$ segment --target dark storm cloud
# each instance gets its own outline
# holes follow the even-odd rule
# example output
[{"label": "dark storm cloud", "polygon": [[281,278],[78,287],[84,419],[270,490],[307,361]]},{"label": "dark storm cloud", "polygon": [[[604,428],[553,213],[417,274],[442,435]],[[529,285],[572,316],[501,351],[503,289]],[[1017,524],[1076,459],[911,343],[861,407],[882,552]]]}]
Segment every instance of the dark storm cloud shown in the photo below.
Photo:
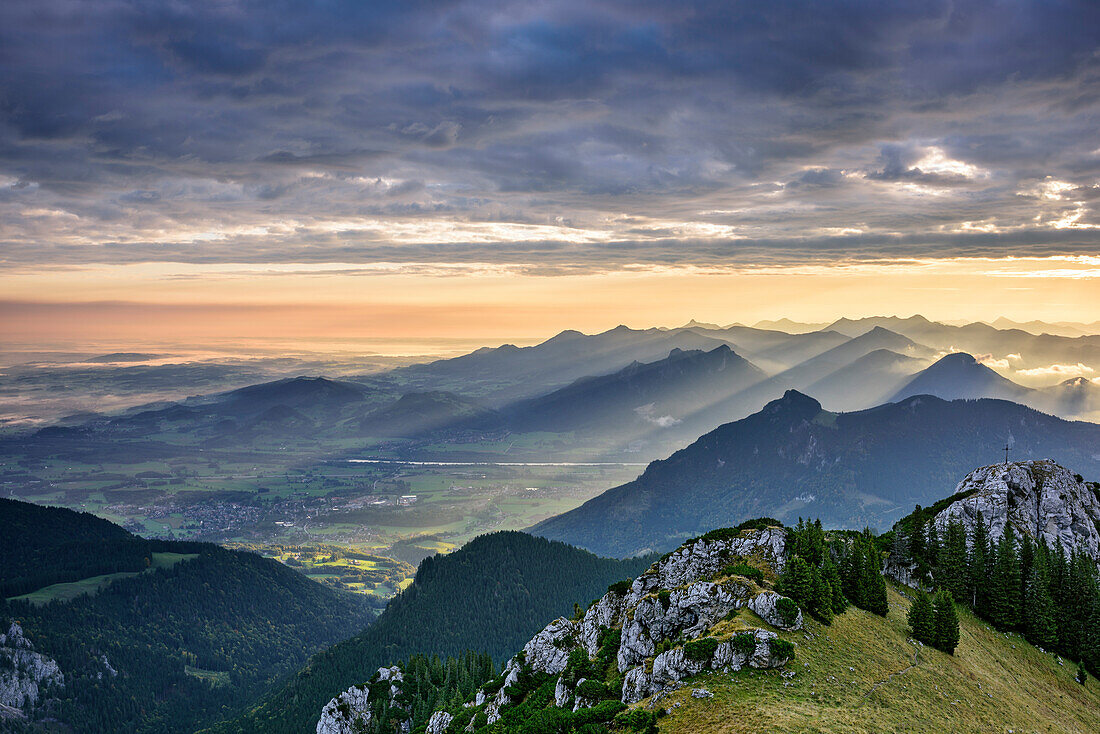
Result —
[{"label": "dark storm cloud", "polygon": [[[539,257],[545,248],[524,249],[498,233],[467,249],[440,240],[430,226],[385,245],[392,232],[361,220],[392,220],[393,227],[447,222],[536,224],[562,228],[558,249],[580,267],[615,267],[634,262],[695,264],[732,257],[769,263],[804,258],[823,241],[884,255],[1051,252],[1093,247],[1100,155],[1100,5],[1094,2],[713,2],[297,1],[10,0],[0,5],[0,213],[5,261],[26,264],[192,259],[241,262],[466,260],[472,250],[484,263]],[[565,244],[573,227],[604,236]],[[836,238],[839,231],[859,230],[868,240]],[[968,226],[984,226],[980,247]]]}]

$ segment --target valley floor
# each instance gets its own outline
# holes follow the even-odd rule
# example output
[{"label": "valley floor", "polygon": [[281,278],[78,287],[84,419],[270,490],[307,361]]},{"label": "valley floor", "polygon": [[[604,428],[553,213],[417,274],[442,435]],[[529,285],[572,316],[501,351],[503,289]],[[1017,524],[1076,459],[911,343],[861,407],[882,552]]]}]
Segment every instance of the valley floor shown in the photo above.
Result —
[{"label": "valley floor", "polygon": [[[898,588],[889,589],[890,612],[886,619],[853,607],[827,627],[809,620],[804,631],[781,634],[797,645],[796,659],[783,670],[704,675],[653,704],[649,700],[641,705],[668,708],[671,714],[660,721],[661,734],[698,734],[702,732],[819,732],[842,733],[887,732],[1100,732],[1100,681],[1090,678],[1083,687],[1074,680],[1076,664],[1042,652],[1016,635],[999,633],[960,607],[961,641],[954,657],[910,641],[906,619],[909,601]],[[693,689],[709,689],[714,698],[693,698]]]}]

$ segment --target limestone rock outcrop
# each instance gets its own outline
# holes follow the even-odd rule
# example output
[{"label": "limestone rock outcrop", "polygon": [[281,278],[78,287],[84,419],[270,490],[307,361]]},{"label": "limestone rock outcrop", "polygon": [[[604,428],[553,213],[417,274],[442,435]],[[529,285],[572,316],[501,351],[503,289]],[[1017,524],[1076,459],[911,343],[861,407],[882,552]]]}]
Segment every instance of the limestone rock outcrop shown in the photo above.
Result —
[{"label": "limestone rock outcrop", "polygon": [[935,516],[933,521],[941,532],[952,519],[959,519],[971,534],[979,513],[989,527],[991,539],[1000,538],[1009,525],[1018,537],[1026,535],[1037,541],[1042,538],[1051,548],[1060,543],[1066,552],[1081,551],[1100,563],[1100,489],[1085,482],[1069,470],[1050,460],[1039,460],[986,466],[975,470],[960,482],[953,496],[959,497]]},{"label": "limestone rock outcrop", "polygon": [[29,714],[49,689],[55,687],[63,687],[65,683],[64,677],[56,661],[36,651],[18,623],[12,620],[6,632],[0,633],[0,705]]},{"label": "limestone rock outcrop", "polygon": [[[371,685],[380,682],[389,682],[389,705],[393,708],[402,709],[396,700],[401,690],[403,675],[398,666],[380,668],[369,683],[350,687],[345,691],[332,699],[323,707],[316,729],[316,734],[355,734],[372,720],[370,694]],[[400,724],[400,732],[407,734],[411,729],[411,718],[405,718]]]},{"label": "limestone rock outcrop", "polygon": [[[791,630],[802,628],[801,612],[788,626],[777,610],[776,602],[783,597],[749,579],[727,573],[734,563],[749,561],[778,575],[786,561],[787,530],[773,526],[759,529],[717,532],[689,542],[659,561],[631,583],[614,586],[578,619],[556,618],[532,638],[506,665],[501,680],[477,693],[472,704],[482,708],[490,724],[500,719],[501,708],[511,702],[507,692],[526,672],[557,676],[554,694],[555,706],[576,710],[598,704],[602,698],[594,697],[603,684],[593,684],[584,678],[567,678],[571,658],[582,652],[584,660],[609,655],[622,675],[622,688],[611,694],[630,704],[656,693],[679,685],[681,681],[705,670],[735,671],[746,667],[767,668],[785,665],[788,653],[774,631],[745,626],[745,621],[727,631],[711,635],[716,626],[746,609],[773,627]],[[442,712],[435,712],[432,721],[443,722]]]},{"label": "limestone rock outcrop", "polygon": [[453,720],[453,716],[445,711],[437,711],[432,714],[428,721],[426,728],[426,734],[444,734],[450,724]]}]

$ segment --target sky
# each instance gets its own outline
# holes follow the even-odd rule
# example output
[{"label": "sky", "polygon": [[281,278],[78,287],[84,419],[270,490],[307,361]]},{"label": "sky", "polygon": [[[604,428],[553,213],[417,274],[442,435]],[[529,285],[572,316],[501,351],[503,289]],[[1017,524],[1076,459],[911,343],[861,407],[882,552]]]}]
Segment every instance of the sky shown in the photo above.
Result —
[{"label": "sky", "polygon": [[878,314],[1092,321],[1100,319],[1100,8],[1097,2],[863,2],[471,1],[7,0],[0,4],[0,338],[173,336],[540,336],[568,328],[673,325],[693,318],[721,323],[783,317],[814,321]]}]

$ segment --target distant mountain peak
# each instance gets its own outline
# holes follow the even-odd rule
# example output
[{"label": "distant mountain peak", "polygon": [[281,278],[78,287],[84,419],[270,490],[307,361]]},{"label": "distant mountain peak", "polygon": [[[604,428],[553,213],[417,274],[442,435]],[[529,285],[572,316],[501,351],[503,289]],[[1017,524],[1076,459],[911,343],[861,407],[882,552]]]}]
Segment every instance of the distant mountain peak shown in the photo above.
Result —
[{"label": "distant mountain peak", "polygon": [[711,330],[721,330],[723,327],[717,324],[698,321],[692,318],[690,321],[679,328],[685,329],[694,328],[701,328]]},{"label": "distant mountain peak", "polygon": [[546,342],[562,341],[579,338],[582,338],[586,335],[580,331],[572,329],[566,329],[552,337]]},{"label": "distant mountain peak", "polygon": [[936,365],[950,366],[954,365],[959,366],[967,366],[977,364],[977,361],[973,355],[965,352],[955,352],[946,355],[937,362]]},{"label": "distant mountain peak", "polygon": [[822,406],[817,400],[794,389],[788,389],[782,397],[772,401],[765,406],[762,412],[769,414],[801,415],[812,417],[821,412]]}]

